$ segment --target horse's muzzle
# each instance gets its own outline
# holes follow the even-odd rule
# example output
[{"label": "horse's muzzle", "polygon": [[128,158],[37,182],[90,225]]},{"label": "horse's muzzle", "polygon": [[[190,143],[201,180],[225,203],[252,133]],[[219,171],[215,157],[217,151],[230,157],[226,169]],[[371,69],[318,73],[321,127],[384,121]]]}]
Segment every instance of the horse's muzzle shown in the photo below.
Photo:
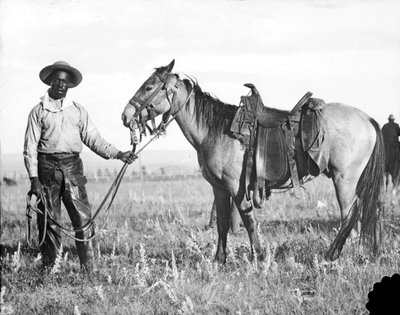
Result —
[{"label": "horse's muzzle", "polygon": [[121,115],[121,119],[122,121],[124,126],[129,128],[130,126],[130,122],[128,118],[126,117],[124,113]]},{"label": "horse's muzzle", "polygon": [[131,123],[134,119],[134,115],[136,114],[136,109],[132,104],[128,103],[125,107],[125,108],[121,116],[121,119],[125,127],[131,127]]}]

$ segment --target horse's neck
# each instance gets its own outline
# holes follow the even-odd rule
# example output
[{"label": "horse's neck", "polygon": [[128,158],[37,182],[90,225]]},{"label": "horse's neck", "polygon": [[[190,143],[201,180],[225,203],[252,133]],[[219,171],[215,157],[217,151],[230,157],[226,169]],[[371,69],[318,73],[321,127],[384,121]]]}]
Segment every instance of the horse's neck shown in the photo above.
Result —
[{"label": "horse's neck", "polygon": [[178,98],[179,102],[174,102],[175,111],[179,111],[176,116],[176,120],[184,135],[191,145],[198,151],[202,142],[208,134],[209,130],[206,124],[202,123],[197,116],[195,112],[195,92],[192,93],[189,99],[186,104],[183,104],[186,100],[190,92],[185,88],[183,93],[182,91]]}]

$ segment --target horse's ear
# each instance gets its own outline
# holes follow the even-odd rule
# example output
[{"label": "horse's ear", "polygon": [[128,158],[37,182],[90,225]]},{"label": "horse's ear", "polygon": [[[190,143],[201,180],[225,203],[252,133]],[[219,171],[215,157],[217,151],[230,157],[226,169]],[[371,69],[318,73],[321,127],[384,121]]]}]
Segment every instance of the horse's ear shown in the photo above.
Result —
[{"label": "horse's ear", "polygon": [[170,63],[170,64],[166,66],[166,70],[167,72],[171,72],[172,68],[173,69],[175,61],[175,59],[173,59]]}]

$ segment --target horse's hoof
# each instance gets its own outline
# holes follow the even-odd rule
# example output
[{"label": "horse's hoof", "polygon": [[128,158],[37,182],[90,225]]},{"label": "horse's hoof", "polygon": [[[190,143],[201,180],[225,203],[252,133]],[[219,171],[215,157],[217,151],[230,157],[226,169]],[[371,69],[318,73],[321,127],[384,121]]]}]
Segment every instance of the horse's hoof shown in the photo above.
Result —
[{"label": "horse's hoof", "polygon": [[254,201],[253,199],[253,202],[254,208],[258,209],[262,209],[265,203],[265,200],[260,200]]},{"label": "horse's hoof", "polygon": [[214,228],[214,225],[208,224],[204,226],[203,230],[206,231],[207,231]]},{"label": "horse's hoof", "polygon": [[338,251],[333,251],[329,250],[326,254],[324,258],[326,259],[324,260],[330,261],[334,261],[338,259],[340,254]]},{"label": "horse's hoof", "polygon": [[256,258],[257,260],[257,261],[261,262],[265,261],[265,260],[267,256],[266,252],[264,251],[261,253],[251,253],[249,257],[250,261],[252,261],[253,262]]},{"label": "horse's hoof", "polygon": [[216,261],[221,264],[226,264],[226,255],[222,254],[216,254],[215,258],[215,262]]},{"label": "horse's hoof", "polygon": [[260,262],[264,262],[267,256],[267,255],[265,251],[265,249],[258,257],[258,259]]}]

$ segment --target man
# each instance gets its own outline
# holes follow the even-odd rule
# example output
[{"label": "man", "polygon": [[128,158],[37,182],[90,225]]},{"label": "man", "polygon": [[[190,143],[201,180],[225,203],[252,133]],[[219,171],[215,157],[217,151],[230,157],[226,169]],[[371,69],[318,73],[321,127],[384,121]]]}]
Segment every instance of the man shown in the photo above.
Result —
[{"label": "man", "polygon": [[[82,73],[65,62],[59,61],[42,69],[39,75],[41,81],[50,86],[41,100],[33,109],[29,115],[24,144],[24,160],[31,182],[31,192],[40,197],[44,192],[47,209],[55,221],[59,222],[61,215],[61,199],[66,208],[74,229],[79,229],[91,218],[91,207],[89,203],[85,186],[87,180],[84,175],[82,161],[79,156],[83,143],[97,154],[106,159],[118,159],[126,163],[132,163],[136,157],[131,151],[121,152],[102,138],[99,132],[90,119],[85,108],[70,99],[67,95],[68,89],[78,86],[82,80]],[[46,233],[45,240],[41,247],[44,266],[52,266],[59,251],[61,239],[60,231],[54,223],[48,221],[45,228],[44,223],[44,215],[38,215],[39,240]],[[90,271],[93,267],[93,251],[91,242],[75,241],[82,269]],[[75,233],[76,238],[84,239],[91,235],[91,231],[80,232]],[[38,207],[43,211],[45,207],[41,202]]]},{"label": "man", "polygon": [[400,128],[398,124],[394,122],[395,120],[394,115],[390,114],[388,118],[388,122],[382,127],[382,131],[385,148],[385,157],[386,155],[385,164],[385,172],[390,173],[392,177],[392,181],[394,185],[398,182],[399,178],[400,162],[400,145],[399,140],[400,132]]}]

